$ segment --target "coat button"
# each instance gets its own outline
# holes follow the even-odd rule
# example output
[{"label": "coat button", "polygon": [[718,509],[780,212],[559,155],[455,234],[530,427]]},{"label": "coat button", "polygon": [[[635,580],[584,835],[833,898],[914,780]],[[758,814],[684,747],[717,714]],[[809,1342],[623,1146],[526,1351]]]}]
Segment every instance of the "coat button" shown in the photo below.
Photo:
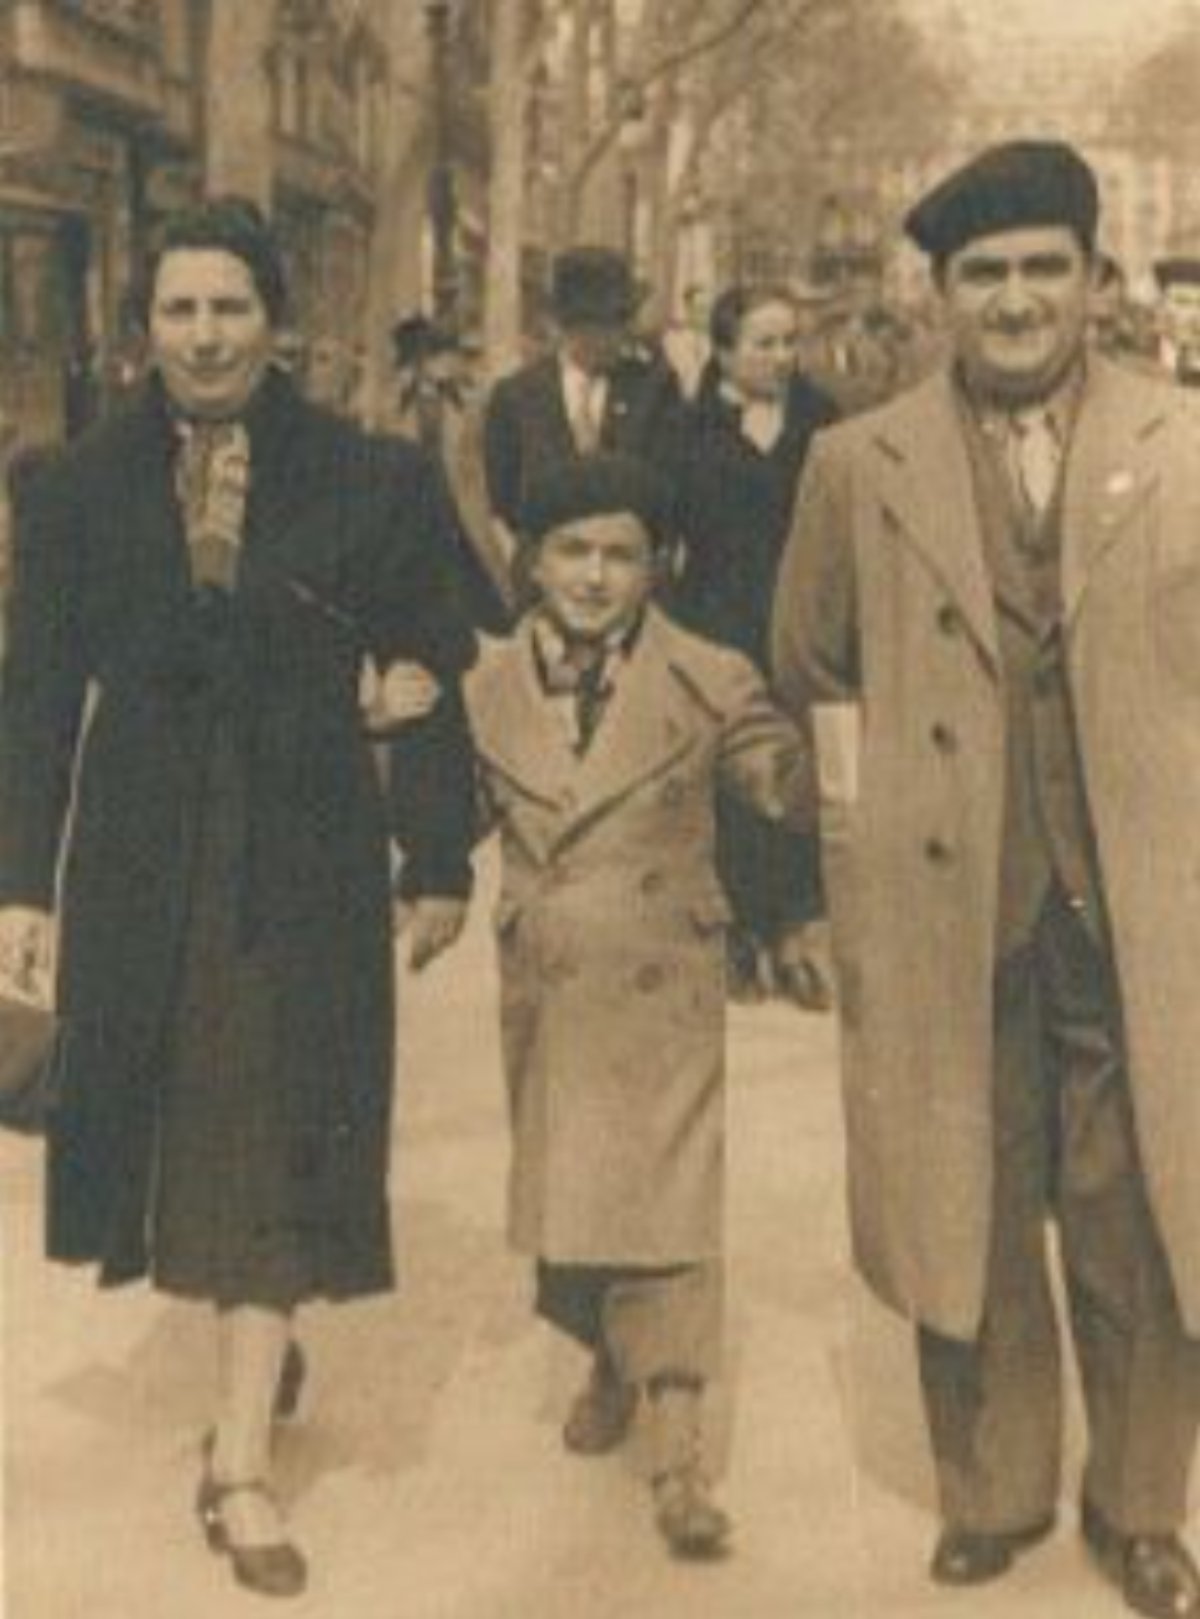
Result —
[{"label": "coat button", "polygon": [[958,749],[958,738],[956,732],[946,723],[940,721],[934,723],[930,730],[930,736],[934,745],[939,752],[948,755],[956,753]]},{"label": "coat button", "polygon": [[663,888],[665,879],[663,873],[655,868],[645,872],[641,877],[639,886],[642,894],[648,897],[658,894]]},{"label": "coat button", "polygon": [[664,979],[664,972],[661,966],[650,962],[640,967],[635,975],[635,986],[641,993],[652,993],[661,987]]},{"label": "coat button", "polygon": [[924,853],[927,860],[933,865],[945,865],[950,863],[953,857],[951,847],[942,839],[935,836],[927,839],[924,845]]},{"label": "coat button", "polygon": [[938,629],[944,634],[949,636],[956,635],[961,627],[962,620],[959,611],[951,604],[947,603],[940,606],[937,611],[936,618]]}]

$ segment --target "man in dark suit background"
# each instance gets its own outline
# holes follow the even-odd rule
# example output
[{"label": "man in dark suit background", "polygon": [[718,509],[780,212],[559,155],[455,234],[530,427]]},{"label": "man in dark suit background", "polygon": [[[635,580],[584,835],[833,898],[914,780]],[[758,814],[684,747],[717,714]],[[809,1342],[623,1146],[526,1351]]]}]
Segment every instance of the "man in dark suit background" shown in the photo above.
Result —
[{"label": "man in dark suit background", "polygon": [[551,307],[558,333],[554,351],[498,381],[487,405],[484,428],[484,454],[488,494],[494,514],[514,536],[521,532],[523,508],[529,488],[561,462],[604,450],[651,461],[668,477],[678,453],[683,403],[672,368],[636,344],[630,330],[640,294],[627,260],[607,247],[583,245],[568,249],[556,258],[552,270]]}]

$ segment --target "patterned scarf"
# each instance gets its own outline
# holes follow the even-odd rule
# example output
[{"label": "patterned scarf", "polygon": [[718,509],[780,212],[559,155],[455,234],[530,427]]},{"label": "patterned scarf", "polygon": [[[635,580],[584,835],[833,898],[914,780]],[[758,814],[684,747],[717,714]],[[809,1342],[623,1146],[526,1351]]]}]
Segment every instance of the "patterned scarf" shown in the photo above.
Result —
[{"label": "patterned scarf", "polygon": [[572,748],[579,756],[587,751],[612,696],[617,679],[626,664],[640,624],[623,626],[599,643],[572,640],[542,611],[533,620],[533,641],[538,672],[543,690],[562,716]]},{"label": "patterned scarf", "polygon": [[193,585],[231,592],[236,584],[243,534],[249,478],[249,437],[242,422],[193,422],[180,420],[177,425],[181,445],[175,469],[175,486],[182,510]]}]

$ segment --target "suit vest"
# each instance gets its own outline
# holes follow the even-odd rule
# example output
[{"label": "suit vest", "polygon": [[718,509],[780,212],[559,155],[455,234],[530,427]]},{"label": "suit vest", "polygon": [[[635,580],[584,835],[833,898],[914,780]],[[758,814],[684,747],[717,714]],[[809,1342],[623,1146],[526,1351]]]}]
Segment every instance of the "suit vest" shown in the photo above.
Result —
[{"label": "suit vest", "polygon": [[965,430],[984,551],[996,607],[1006,723],[1006,784],[1003,816],[996,954],[1002,959],[1030,939],[1052,879],[1057,881],[1071,905],[1098,937],[1105,928],[1095,844],[1065,664],[1061,588],[1061,489],[1044,518],[1036,519],[1023,510],[1000,461],[969,411],[964,411]]}]

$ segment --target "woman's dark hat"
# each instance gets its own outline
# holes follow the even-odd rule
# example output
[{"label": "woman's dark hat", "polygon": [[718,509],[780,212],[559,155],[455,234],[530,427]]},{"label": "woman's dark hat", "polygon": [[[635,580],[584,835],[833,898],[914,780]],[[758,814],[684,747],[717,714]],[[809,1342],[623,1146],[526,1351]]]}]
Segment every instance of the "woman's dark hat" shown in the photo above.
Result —
[{"label": "woman's dark hat", "polygon": [[552,268],[550,297],[552,312],[563,326],[599,325],[604,326],[624,325],[633,315],[641,302],[642,293],[624,256],[608,247],[584,245],[568,249],[555,258]]},{"label": "woman's dark hat", "polygon": [[1059,225],[1072,229],[1088,252],[1094,247],[1099,214],[1099,192],[1094,172],[1077,151],[1065,142],[1050,140],[1016,140],[989,148],[943,180],[908,212],[903,227],[912,240],[936,261],[943,260],[980,236],[1023,227]]},{"label": "woman's dark hat", "polygon": [[438,354],[454,350],[457,346],[455,334],[427,316],[418,312],[400,319],[392,326],[391,335],[394,362],[397,368],[404,369],[429,359]]},{"label": "woman's dark hat", "polygon": [[532,487],[523,505],[522,526],[525,537],[536,542],[553,530],[581,519],[606,514],[629,513],[641,520],[655,545],[667,543],[671,536],[671,503],[669,487],[654,469],[645,463],[627,456],[601,454],[562,462]]}]

